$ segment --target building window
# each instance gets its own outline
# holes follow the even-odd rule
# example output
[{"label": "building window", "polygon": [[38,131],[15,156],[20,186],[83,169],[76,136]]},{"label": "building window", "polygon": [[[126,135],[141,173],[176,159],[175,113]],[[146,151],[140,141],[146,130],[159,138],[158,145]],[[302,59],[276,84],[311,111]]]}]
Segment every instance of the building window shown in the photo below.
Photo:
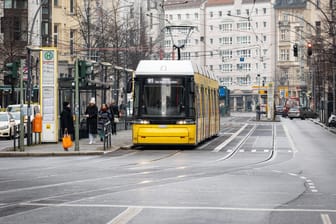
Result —
[{"label": "building window", "polygon": [[220,53],[222,57],[222,62],[224,62],[230,59],[232,59],[232,50],[222,50]]},{"label": "building window", "polygon": [[210,14],[210,18],[214,17],[213,16],[213,12],[211,10]]},{"label": "building window", "polygon": [[281,29],[280,32],[280,40],[283,41],[289,41],[289,30],[287,29]]},{"label": "building window", "polygon": [[181,14],[179,14],[178,13],[177,18],[179,21],[183,18],[181,18]]},{"label": "building window", "polygon": [[237,64],[237,71],[251,71],[251,64],[249,63],[241,63]]},{"label": "building window", "polygon": [[223,37],[222,40],[223,40],[222,43],[226,45],[232,45],[233,41],[233,38],[231,37]]},{"label": "building window", "polygon": [[74,4],[74,0],[70,0],[70,12],[72,15],[75,11],[74,10],[75,7]]},{"label": "building window", "polygon": [[75,31],[74,30],[70,30],[70,55],[74,55],[74,37]]},{"label": "building window", "polygon": [[232,66],[233,68],[232,64],[223,64],[222,69],[223,67],[223,72],[232,72]]},{"label": "building window", "polygon": [[251,29],[251,25],[250,22],[244,22],[240,23],[237,23],[237,29],[240,31],[247,31]]},{"label": "building window", "polygon": [[251,42],[251,37],[249,36],[238,36],[237,39],[237,44],[250,44]]},{"label": "building window", "polygon": [[238,9],[237,8],[236,13],[237,16],[241,15],[241,11],[242,10]]},{"label": "building window", "polygon": [[221,27],[224,32],[232,31],[233,30],[233,26],[230,22],[229,24],[222,24]]},{"label": "building window", "polygon": [[4,3],[4,8],[9,9],[11,8],[16,9],[27,9],[28,7],[28,1],[24,0],[5,0]]},{"label": "building window", "polygon": [[198,13],[195,13],[194,15],[196,20],[198,20],[199,16]]},{"label": "building window", "polygon": [[57,47],[58,43],[58,24],[54,24],[54,39],[53,37],[54,41],[54,47]]},{"label": "building window", "polygon": [[239,57],[246,58],[251,57],[251,49],[246,49],[244,50],[237,50],[237,56]]},{"label": "building window", "polygon": [[280,49],[280,56],[279,60],[282,61],[289,61],[289,49]]},{"label": "building window", "polygon": [[267,9],[265,8],[263,8],[263,14],[266,15],[267,11]]},{"label": "building window", "polygon": [[219,17],[222,17],[222,11],[219,11]]}]

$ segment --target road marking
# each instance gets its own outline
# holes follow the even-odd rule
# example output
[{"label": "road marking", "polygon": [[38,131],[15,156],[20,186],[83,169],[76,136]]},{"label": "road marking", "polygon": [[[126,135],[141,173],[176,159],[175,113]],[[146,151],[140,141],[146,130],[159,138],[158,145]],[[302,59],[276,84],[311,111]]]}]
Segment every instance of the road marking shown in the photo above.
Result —
[{"label": "road marking", "polygon": [[227,207],[207,206],[201,207],[203,206],[163,206],[157,205],[159,206],[151,205],[152,206],[144,205],[133,205],[111,204],[85,204],[65,203],[61,204],[49,203],[31,203],[20,203],[17,205],[30,206],[34,206],[57,207],[79,207],[102,208],[123,208],[127,207],[143,209],[156,209],[179,210],[215,210],[238,211],[247,211],[270,212],[309,212],[332,213],[336,213],[336,209],[314,209],[304,208],[299,209],[292,208],[294,209],[288,208],[259,208],[237,207]]},{"label": "road marking", "polygon": [[232,135],[222,143],[216,147],[213,151],[214,152],[218,152],[228,144],[242,132],[248,125],[247,123],[245,124],[244,125],[244,126],[240,128],[237,132]]},{"label": "road marking", "polygon": [[331,220],[328,214],[321,214],[321,217],[323,224],[332,224]]},{"label": "road marking", "polygon": [[130,207],[121,213],[116,217],[106,224],[126,224],[130,221],[143,210],[141,207]]},{"label": "road marking", "polygon": [[283,123],[282,125],[284,130],[288,140],[289,140],[289,143],[292,150],[294,154],[294,157],[295,155],[298,151],[290,134],[289,133],[288,129],[287,128]]}]

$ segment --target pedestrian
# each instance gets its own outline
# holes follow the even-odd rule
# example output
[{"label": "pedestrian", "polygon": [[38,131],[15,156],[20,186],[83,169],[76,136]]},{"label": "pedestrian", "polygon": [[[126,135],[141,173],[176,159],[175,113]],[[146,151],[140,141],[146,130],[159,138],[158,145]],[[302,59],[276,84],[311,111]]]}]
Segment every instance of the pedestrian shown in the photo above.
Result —
[{"label": "pedestrian", "polygon": [[[70,135],[72,140],[74,139],[74,125],[73,116],[69,102],[63,102],[63,109],[60,116],[61,124],[61,132],[63,137],[65,134],[69,134]],[[68,148],[64,148],[65,151],[68,151]]]},{"label": "pedestrian", "polygon": [[89,134],[89,144],[91,144],[95,143],[96,136],[98,131],[97,129],[98,113],[98,108],[95,103],[95,98],[91,98],[91,99],[88,106],[87,107],[85,113],[85,115],[87,119],[87,130]]},{"label": "pedestrian", "polygon": [[104,129],[104,127],[106,123],[111,121],[112,117],[111,113],[106,104],[102,104],[100,109],[98,113],[98,133],[100,137],[100,140],[103,141],[105,136]]},{"label": "pedestrian", "polygon": [[112,135],[116,135],[117,134],[117,130],[116,126],[119,121],[119,111],[118,107],[113,99],[112,101],[109,108],[111,113],[111,117],[112,131]]}]

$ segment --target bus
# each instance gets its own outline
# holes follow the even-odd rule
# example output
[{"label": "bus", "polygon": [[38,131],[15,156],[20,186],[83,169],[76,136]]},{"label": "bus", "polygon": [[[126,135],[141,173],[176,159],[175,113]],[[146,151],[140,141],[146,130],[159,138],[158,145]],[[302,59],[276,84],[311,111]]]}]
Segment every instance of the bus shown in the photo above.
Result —
[{"label": "bus", "polygon": [[214,74],[203,68],[197,66],[190,61],[178,60],[143,60],[139,62],[133,78],[133,110],[132,133],[132,141],[134,145],[196,145],[207,139],[217,135],[220,129],[219,102],[218,92],[219,84]]}]

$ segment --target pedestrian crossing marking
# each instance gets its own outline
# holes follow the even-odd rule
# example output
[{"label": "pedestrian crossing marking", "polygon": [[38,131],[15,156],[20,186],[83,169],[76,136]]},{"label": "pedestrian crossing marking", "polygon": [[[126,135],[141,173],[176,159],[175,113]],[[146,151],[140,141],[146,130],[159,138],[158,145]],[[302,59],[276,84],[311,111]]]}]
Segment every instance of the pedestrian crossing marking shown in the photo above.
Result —
[{"label": "pedestrian crossing marking", "polygon": [[[240,153],[246,153],[244,152],[251,153],[269,153],[273,151],[269,149],[249,149],[251,150],[247,149],[241,149],[237,151]],[[294,151],[290,150],[279,150],[278,153],[291,153]],[[224,152],[228,153],[232,153],[233,151],[232,149],[228,149]]]}]

